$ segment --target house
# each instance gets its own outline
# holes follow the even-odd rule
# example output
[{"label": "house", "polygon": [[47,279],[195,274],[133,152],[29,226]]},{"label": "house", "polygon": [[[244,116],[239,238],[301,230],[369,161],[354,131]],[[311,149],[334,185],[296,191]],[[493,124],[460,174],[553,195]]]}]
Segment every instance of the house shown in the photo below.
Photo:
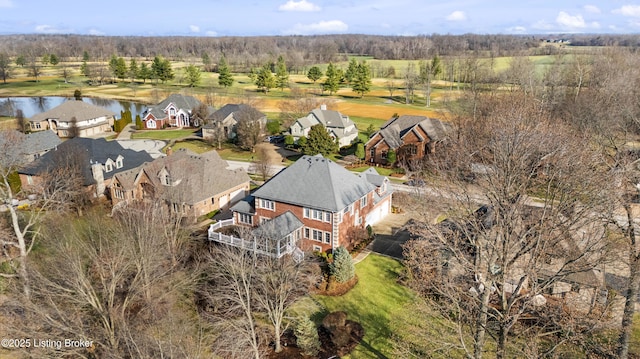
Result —
[{"label": "house", "polygon": [[261,130],[265,128],[267,122],[267,118],[265,114],[250,106],[245,104],[226,104],[223,107],[209,115],[206,120],[206,124],[202,127],[202,135],[204,139],[209,139],[215,136],[213,132],[222,130],[226,138],[232,140],[237,136],[237,126],[239,122],[246,121],[259,122]]},{"label": "house", "polygon": [[196,109],[202,105],[200,101],[194,97],[180,94],[172,94],[156,105],[148,108],[142,113],[141,118],[144,129],[162,129],[166,127],[196,127],[200,125],[200,119],[195,116]]},{"label": "house", "polygon": [[303,250],[328,251],[341,246],[351,248],[367,225],[373,225],[390,212],[392,200],[388,177],[380,176],[373,168],[361,174],[352,173],[329,159],[317,155],[303,157],[277,174],[246,198],[232,207],[234,223],[251,227],[261,227],[288,213],[298,219],[301,224],[298,232],[292,231],[294,240],[300,240],[299,245]]},{"label": "house", "polygon": [[112,202],[115,207],[118,203],[145,200],[161,200],[168,204],[174,211],[179,211],[186,217],[193,219],[216,210],[228,208],[249,194],[250,178],[244,170],[229,170],[226,161],[222,160],[215,150],[201,154],[197,154],[185,149],[181,149],[167,155],[144,164],[137,168],[119,173],[114,176],[110,190]]},{"label": "house", "polygon": [[81,101],[69,100],[48,111],[34,115],[29,120],[29,125],[32,132],[51,130],[60,137],[89,137],[111,132],[115,121],[115,113],[104,108]]},{"label": "house", "polygon": [[337,111],[327,110],[326,105],[322,105],[319,109],[314,109],[305,117],[300,118],[290,127],[288,132],[293,137],[296,142],[301,137],[307,137],[312,126],[320,124],[326,128],[332,138],[337,139],[340,147],[347,146],[351,144],[358,136],[358,130],[353,122],[346,116]]},{"label": "house", "polygon": [[449,125],[439,120],[429,118],[424,116],[404,115],[389,120],[383,124],[380,130],[374,133],[365,145],[365,161],[372,164],[387,165],[387,155],[390,150],[395,150],[397,162],[416,160],[420,160],[430,153],[434,152],[436,143],[445,139],[449,129]]},{"label": "house", "polygon": [[80,165],[83,178],[83,185],[92,193],[93,197],[100,197],[104,195],[114,175],[121,172],[136,168],[145,163],[153,160],[147,152],[128,149],[123,148],[117,141],[107,141],[103,138],[95,139],[77,137],[64,141],[53,150],[49,151],[34,161],[18,171],[23,189],[27,189],[31,186],[37,186],[42,184],[48,171],[66,165]]},{"label": "house", "polygon": [[[12,138],[21,139],[17,144],[18,146],[17,150],[24,159],[24,163],[28,163],[33,161],[40,157],[51,150],[54,149],[63,142],[53,131],[42,131],[24,135],[18,134],[16,130],[16,135],[7,134]],[[5,140],[5,133],[0,132],[0,143]]]}]

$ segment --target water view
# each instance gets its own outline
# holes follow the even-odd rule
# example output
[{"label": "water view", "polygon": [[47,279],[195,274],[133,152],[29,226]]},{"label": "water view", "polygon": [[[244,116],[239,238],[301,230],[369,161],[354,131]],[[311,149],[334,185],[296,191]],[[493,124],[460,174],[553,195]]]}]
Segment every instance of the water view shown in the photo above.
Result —
[{"label": "water view", "polygon": [[[17,110],[22,110],[24,117],[29,118],[36,114],[47,111],[59,105],[68,100],[73,100],[73,98],[47,96],[42,97],[18,97],[0,98],[0,116],[6,116],[8,117],[15,116]],[[121,111],[130,110],[132,114],[132,119],[135,119],[136,115],[142,113],[148,105],[140,103],[126,101],[98,98],[92,98],[84,97],[82,101],[108,109],[116,114],[119,119]]]}]

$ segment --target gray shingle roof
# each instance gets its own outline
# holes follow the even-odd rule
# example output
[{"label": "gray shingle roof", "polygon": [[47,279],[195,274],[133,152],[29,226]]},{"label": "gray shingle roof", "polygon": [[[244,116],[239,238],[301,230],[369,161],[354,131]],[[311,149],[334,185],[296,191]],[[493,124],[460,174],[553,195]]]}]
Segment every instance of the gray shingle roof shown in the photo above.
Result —
[{"label": "gray shingle roof", "polygon": [[71,121],[74,116],[77,121],[87,120],[97,118],[104,116],[115,116],[115,113],[105,108],[93,105],[82,101],[69,100],[48,111],[37,114],[33,116],[28,120],[31,122],[40,122],[49,119],[56,119],[67,122]]},{"label": "gray shingle roof", "polygon": [[253,231],[254,235],[259,238],[263,238],[280,239],[292,233],[303,226],[303,223],[290,211],[288,211],[262,224]]},{"label": "gray shingle roof", "polygon": [[249,195],[241,200],[230,208],[231,211],[236,212],[247,214],[251,214],[252,215],[256,213],[255,208],[255,198],[253,195]]},{"label": "gray shingle roof", "polygon": [[[210,151],[199,155],[186,149],[179,149],[168,156],[156,159],[149,163],[143,165],[142,169],[153,184],[157,195],[175,202],[175,200],[189,204],[193,204],[210,198],[218,194],[250,181],[248,174],[243,170],[228,170],[226,161],[222,160],[216,151]],[[116,176],[126,190],[131,189],[139,170]],[[168,172],[175,185],[167,186],[161,183],[160,173],[164,170]]]},{"label": "gray shingle roof", "polygon": [[207,116],[208,124],[203,127],[208,128],[212,128],[213,123],[225,120],[228,116],[237,112],[241,111],[245,111],[249,112],[253,120],[259,120],[265,117],[265,114],[250,106],[245,104],[227,104],[223,106],[223,107]]},{"label": "gray shingle roof", "polygon": [[84,184],[87,185],[94,183],[91,168],[91,163],[99,163],[104,165],[108,159],[115,161],[120,154],[123,158],[123,166],[120,168],[115,168],[109,172],[104,172],[104,179],[111,178],[113,175],[139,167],[143,163],[153,161],[152,157],[145,151],[136,151],[124,148],[116,141],[107,141],[103,138],[96,139],[76,137],[63,142],[57,147],[57,151],[50,151],[45,154],[29,165],[20,170],[19,173],[34,175],[38,175],[53,167],[59,155],[57,152],[77,148],[86,153],[88,162],[84,169]]},{"label": "gray shingle roof", "polygon": [[377,188],[363,176],[357,175],[330,160],[318,155],[316,156],[304,156],[287,168],[280,172],[253,193],[255,197],[307,207],[335,212],[339,211]]},{"label": "gray shingle roof", "polygon": [[193,96],[189,96],[180,94],[172,94],[156,105],[149,108],[147,112],[152,114],[156,118],[161,119],[166,117],[168,115],[163,111],[172,103],[179,109],[186,110],[188,113],[200,106],[201,102]]},{"label": "gray shingle roof", "polygon": [[27,135],[26,140],[24,145],[24,149],[25,153],[31,154],[38,153],[43,151],[50,150],[61,144],[62,141],[53,131],[47,130],[32,133]]},{"label": "gray shingle roof", "polygon": [[414,127],[419,126],[426,132],[431,141],[439,141],[444,139],[449,130],[448,125],[439,120],[429,118],[424,116],[404,115],[389,120],[382,125],[379,132],[382,137],[389,146],[391,148],[396,149],[402,146],[403,142],[402,138],[407,132],[411,131]]},{"label": "gray shingle roof", "polygon": [[329,110],[315,109],[310,112],[326,127],[344,128],[349,126],[353,124],[351,120],[346,116],[337,111]]}]

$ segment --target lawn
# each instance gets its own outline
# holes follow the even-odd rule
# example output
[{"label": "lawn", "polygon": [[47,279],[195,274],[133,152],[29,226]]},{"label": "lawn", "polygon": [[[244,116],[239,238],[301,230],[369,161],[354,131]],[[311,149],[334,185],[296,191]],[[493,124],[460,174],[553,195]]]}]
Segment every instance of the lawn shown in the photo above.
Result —
[{"label": "lawn", "polygon": [[184,148],[196,153],[202,153],[207,152],[212,150],[213,148],[212,146],[203,141],[197,140],[186,140],[184,141],[178,141],[173,144],[172,148],[174,151],[179,149]]},{"label": "lawn", "polygon": [[318,296],[314,297],[327,312],[338,311],[344,311],[348,313],[348,319],[360,322],[365,330],[365,336],[362,343],[348,357],[355,359],[360,358],[393,358],[393,350],[392,333],[390,324],[393,317],[406,310],[409,304],[413,301],[414,295],[411,290],[396,282],[402,269],[401,263],[393,259],[374,254],[370,254],[366,259],[356,265],[356,272],[359,278],[359,283],[345,295],[337,297]]}]

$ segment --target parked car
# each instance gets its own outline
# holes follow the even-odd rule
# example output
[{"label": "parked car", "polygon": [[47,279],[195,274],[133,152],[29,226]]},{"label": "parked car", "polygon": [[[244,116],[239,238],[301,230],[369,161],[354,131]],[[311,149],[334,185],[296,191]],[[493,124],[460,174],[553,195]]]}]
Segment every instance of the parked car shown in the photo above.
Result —
[{"label": "parked car", "polygon": [[426,184],[424,180],[420,179],[410,179],[410,180],[403,183],[404,184],[410,186],[418,187],[422,187]]},{"label": "parked car", "polygon": [[272,143],[280,143],[284,142],[285,136],[283,135],[276,135],[272,136],[269,136],[269,142]]}]

